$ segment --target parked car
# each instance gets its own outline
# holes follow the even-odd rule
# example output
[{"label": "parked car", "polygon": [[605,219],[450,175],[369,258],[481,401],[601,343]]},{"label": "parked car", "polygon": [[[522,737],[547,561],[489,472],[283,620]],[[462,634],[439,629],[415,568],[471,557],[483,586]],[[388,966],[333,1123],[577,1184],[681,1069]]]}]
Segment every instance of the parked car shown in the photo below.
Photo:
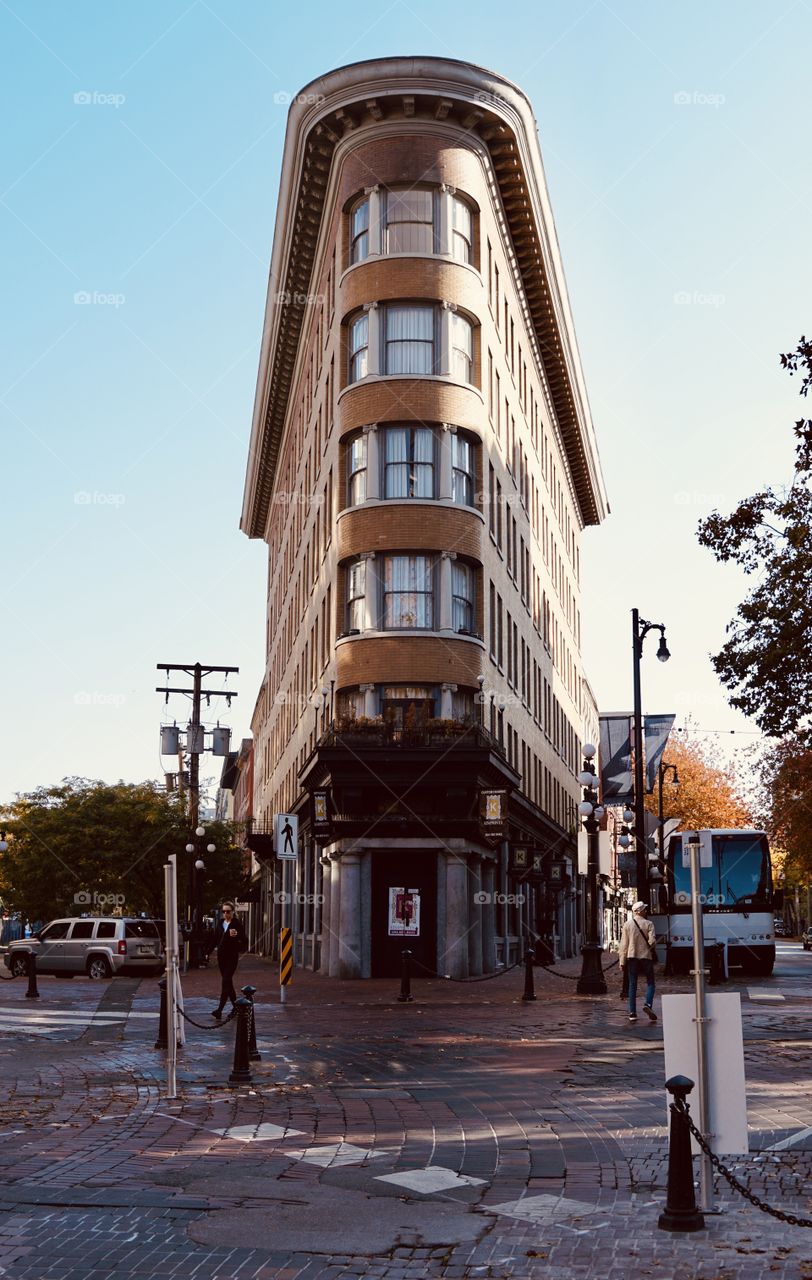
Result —
[{"label": "parked car", "polygon": [[4,957],[6,966],[15,978],[27,974],[29,953],[36,954],[37,972],[67,978],[83,973],[95,980],[107,979],[115,974],[156,975],[163,969],[161,957],[162,946],[159,931],[154,921],[141,918],[61,918],[51,922],[32,937],[11,942]]},{"label": "parked car", "polygon": [[808,928],[801,936],[802,946],[804,950],[808,951],[812,949],[812,928]]}]

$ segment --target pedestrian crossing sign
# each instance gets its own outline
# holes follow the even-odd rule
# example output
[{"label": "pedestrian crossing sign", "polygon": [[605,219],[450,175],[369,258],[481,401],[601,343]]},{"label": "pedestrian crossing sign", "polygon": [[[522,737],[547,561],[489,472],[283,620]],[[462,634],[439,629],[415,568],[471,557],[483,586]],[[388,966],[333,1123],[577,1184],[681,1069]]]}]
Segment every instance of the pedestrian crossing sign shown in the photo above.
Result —
[{"label": "pedestrian crossing sign", "polygon": [[276,851],[276,858],[296,860],[298,851],[298,817],[290,814],[278,814],[275,821]]}]

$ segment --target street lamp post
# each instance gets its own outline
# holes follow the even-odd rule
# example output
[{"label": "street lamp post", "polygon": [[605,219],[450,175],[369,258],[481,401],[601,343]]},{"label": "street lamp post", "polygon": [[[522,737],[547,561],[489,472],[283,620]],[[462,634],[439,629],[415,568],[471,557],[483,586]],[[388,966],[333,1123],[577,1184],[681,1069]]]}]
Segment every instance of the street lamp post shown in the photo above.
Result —
[{"label": "street lamp post", "polygon": [[659,857],[661,864],[664,859],[664,823],[663,800],[663,787],[666,774],[670,771],[673,773],[673,786],[679,787],[679,779],[677,766],[663,760],[660,764],[658,772],[658,833]]},{"label": "street lamp post", "polygon": [[634,821],[637,890],[640,898],[648,902],[648,874],[645,829],[643,753],[643,745],[640,667],[645,637],[650,630],[660,630],[660,641],[656,657],[664,663],[671,656],[666,643],[664,624],[652,623],[640,618],[637,608],[632,610],[634,714]]},{"label": "street lamp post", "polygon": [[[190,879],[192,883],[191,930],[189,963],[192,968],[202,968],[206,960],[202,923],[202,904],[205,863],[200,855],[202,843],[206,835],[206,829],[199,825],[185,847],[190,860]],[[209,841],[205,846],[207,853],[215,853],[216,845]],[[192,856],[198,854],[192,865]]]},{"label": "street lamp post", "polygon": [[601,967],[602,947],[599,940],[598,914],[599,834],[603,808],[598,804],[597,781],[593,760],[597,749],[589,743],[583,747],[584,762],[583,769],[577,779],[584,788],[583,798],[578,807],[579,814],[583,820],[588,842],[586,924],[586,941],[581,945],[582,968],[576,987],[577,994],[607,994],[607,985]]}]

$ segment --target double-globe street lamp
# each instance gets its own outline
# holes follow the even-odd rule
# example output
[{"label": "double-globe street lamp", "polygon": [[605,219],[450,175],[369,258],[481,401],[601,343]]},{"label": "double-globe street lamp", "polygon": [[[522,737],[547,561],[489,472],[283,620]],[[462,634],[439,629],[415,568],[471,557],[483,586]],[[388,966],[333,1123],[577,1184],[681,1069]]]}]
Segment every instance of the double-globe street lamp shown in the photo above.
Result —
[{"label": "double-globe street lamp", "polygon": [[[199,848],[206,835],[206,830],[202,825],[195,828],[194,837],[186,846],[186,851],[189,856],[199,853],[194,863],[194,873],[192,883],[192,911],[191,916],[192,932],[190,942],[190,967],[202,968],[206,959],[202,923],[202,895],[205,864],[199,852]],[[214,853],[217,846],[209,841],[206,845],[207,853]]]},{"label": "double-globe street lamp", "polygon": [[583,798],[577,807],[587,834],[587,867],[585,924],[586,940],[582,945],[582,970],[577,982],[576,990],[578,994],[607,994],[607,986],[601,964],[602,946],[599,940],[598,911],[599,840],[600,822],[605,810],[598,802],[597,781],[594,762],[596,748],[589,743],[583,746],[584,763],[582,772],[578,776],[578,782],[584,789]]},{"label": "double-globe street lamp", "polygon": [[639,898],[648,904],[649,886],[645,824],[642,712],[640,667],[645,637],[652,630],[660,630],[660,641],[656,656],[662,662],[667,662],[670,656],[665,637],[665,625],[650,622],[640,618],[637,608],[632,610],[633,663],[634,719],[634,823],[637,889]]}]

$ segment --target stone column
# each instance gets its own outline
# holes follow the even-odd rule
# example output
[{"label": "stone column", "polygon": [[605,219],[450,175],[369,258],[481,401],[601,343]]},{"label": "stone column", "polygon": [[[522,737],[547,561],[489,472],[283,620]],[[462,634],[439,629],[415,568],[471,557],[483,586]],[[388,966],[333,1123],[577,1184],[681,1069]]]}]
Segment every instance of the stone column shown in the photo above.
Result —
[{"label": "stone column", "polygon": [[481,857],[477,854],[470,854],[469,859],[469,912],[468,955],[470,976],[478,976],[482,974],[483,920]]},{"label": "stone column", "polygon": [[439,470],[437,494],[438,499],[451,500],[452,496],[452,437],[457,429],[443,422],[439,446]]},{"label": "stone column", "polygon": [[496,905],[495,901],[496,889],[496,870],[494,860],[490,857],[482,859],[482,891],[487,895],[487,899],[482,908],[482,962],[483,972],[490,973],[496,969]]},{"label": "stone column", "polygon": [[329,977],[331,901],[332,866],[329,855],[321,855],[321,861],[323,869],[322,888],[323,901],[318,908],[320,937],[320,957],[319,972]]},{"label": "stone column", "polygon": [[451,719],[453,711],[453,693],[457,691],[458,687],[456,684],[446,683],[442,683],[441,690],[440,717],[444,719]]},{"label": "stone column", "polygon": [[370,719],[374,718],[377,713],[375,702],[375,692],[376,686],[373,684],[364,684],[359,686],[360,690],[364,695],[364,716]]},{"label": "stone column", "polygon": [[363,428],[366,441],[366,499],[378,499],[380,495],[380,468],[379,445],[380,438],[376,423]]},{"label": "stone column", "polygon": [[439,215],[439,252],[444,255],[449,255],[452,249],[451,240],[451,198],[455,192],[455,188],[446,184],[441,184],[440,188]]},{"label": "stone column", "polygon": [[467,934],[469,922],[468,900],[469,890],[467,861],[464,855],[448,854],[446,858],[446,910],[445,933],[445,957],[438,957],[438,971],[447,973],[453,978],[468,978],[468,945]]},{"label": "stone column", "polygon": [[379,328],[380,314],[377,302],[364,304],[363,310],[368,314],[368,375],[377,375],[383,372],[381,365],[382,342]]},{"label": "stone column", "polygon": [[442,552],[440,561],[439,624],[439,630],[451,630],[453,618],[452,611],[452,563],[456,558],[456,552]]},{"label": "stone column", "polygon": [[362,975],[361,952],[361,892],[360,857],[358,853],[345,853],[340,860],[340,930],[338,954],[338,976],[342,978],[358,978]]},{"label": "stone column", "polygon": [[451,328],[451,316],[456,310],[456,304],[443,300],[441,314],[440,337],[440,345],[438,365],[438,372],[448,378],[451,374],[451,353],[452,349]]},{"label": "stone column", "polygon": [[339,950],[341,886],[338,854],[334,853],[330,855],[331,865],[331,899],[329,929],[329,977],[339,977]]},{"label": "stone column", "polygon": [[369,199],[369,224],[368,239],[370,255],[381,253],[381,195],[380,188],[376,185],[364,190]]},{"label": "stone column", "polygon": [[364,561],[365,567],[364,583],[365,589],[364,612],[364,630],[377,630],[379,625],[378,610],[378,596],[379,598],[374,552],[362,553],[361,559]]}]

